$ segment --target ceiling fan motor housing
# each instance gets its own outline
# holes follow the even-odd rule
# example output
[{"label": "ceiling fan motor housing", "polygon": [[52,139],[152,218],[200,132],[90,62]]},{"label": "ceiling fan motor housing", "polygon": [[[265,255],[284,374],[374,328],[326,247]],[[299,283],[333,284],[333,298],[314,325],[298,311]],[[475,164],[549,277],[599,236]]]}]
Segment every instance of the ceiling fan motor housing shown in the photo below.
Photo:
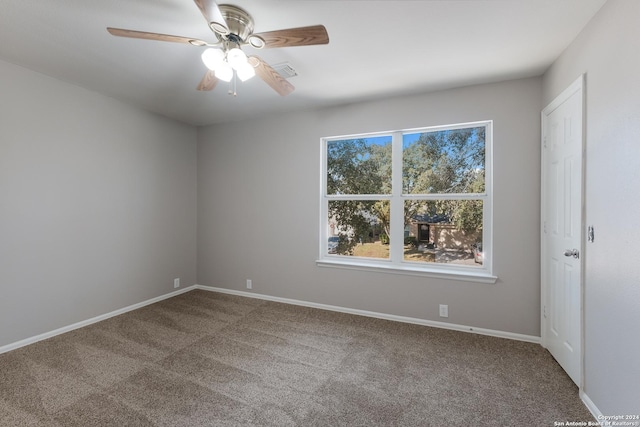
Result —
[{"label": "ceiling fan motor housing", "polygon": [[252,17],[244,10],[236,6],[225,4],[221,4],[219,7],[221,13],[227,24],[230,34],[226,36],[216,33],[217,37],[221,40],[228,40],[237,43],[245,43],[254,30],[254,22]]}]

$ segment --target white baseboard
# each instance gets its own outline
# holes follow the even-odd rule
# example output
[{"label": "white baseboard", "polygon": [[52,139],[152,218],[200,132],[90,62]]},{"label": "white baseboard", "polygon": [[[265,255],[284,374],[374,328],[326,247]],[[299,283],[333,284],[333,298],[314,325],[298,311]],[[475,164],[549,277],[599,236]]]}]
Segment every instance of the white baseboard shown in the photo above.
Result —
[{"label": "white baseboard", "polygon": [[191,286],[163,295],[135,304],[101,315],[79,322],[66,326],[41,334],[28,338],[0,347],[0,354],[43,340],[86,326],[90,325],[127,312],[164,300],[195,289],[195,286]]},{"label": "white baseboard", "polygon": [[582,401],[597,421],[601,421],[604,419],[603,416],[602,412],[598,409],[591,399],[581,390],[580,389],[579,394],[579,395]]},{"label": "white baseboard", "polygon": [[[540,344],[540,337],[533,336],[448,323],[401,316],[336,306],[278,297],[241,291],[198,285],[194,285],[132,305],[82,321],[47,332],[0,347],[0,354],[86,326],[102,321],[107,319],[196,289],[229,294],[320,309],[382,319],[472,333]],[[586,395],[581,396],[588,408],[595,414],[591,408],[596,408]]]},{"label": "white baseboard", "polygon": [[495,330],[428,320],[356,309],[310,302],[286,298],[277,297],[249,292],[199,285],[195,285],[191,288],[221,293],[231,294],[241,296],[314,308],[388,320],[459,331],[515,340],[540,344],[540,337]]}]

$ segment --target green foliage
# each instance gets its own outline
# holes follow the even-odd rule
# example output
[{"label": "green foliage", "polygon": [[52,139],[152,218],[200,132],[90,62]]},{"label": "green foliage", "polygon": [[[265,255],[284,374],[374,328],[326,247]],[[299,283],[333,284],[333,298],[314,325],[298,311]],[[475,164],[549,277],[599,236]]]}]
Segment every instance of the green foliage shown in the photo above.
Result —
[{"label": "green foliage", "polygon": [[388,234],[384,233],[381,233],[380,236],[380,240],[382,244],[388,245],[390,241]]},{"label": "green foliage", "polygon": [[[402,177],[403,193],[417,195],[427,194],[484,193],[485,127],[469,128],[421,133],[413,142],[404,144]],[[327,192],[332,195],[371,195],[391,193],[391,166],[392,146],[388,137],[331,141],[327,145]],[[334,200],[329,203],[329,218],[333,218],[342,232],[337,253],[350,254],[359,242],[366,241],[376,227],[381,228],[380,239],[387,244],[390,230],[390,203],[386,200]],[[415,200],[407,199],[404,208],[404,223],[408,224],[418,215],[447,217],[459,230],[476,230],[482,228],[482,202],[478,200]]]},{"label": "green foliage", "polygon": [[336,253],[343,255],[352,255],[356,243],[352,241],[346,233],[339,233],[338,236],[339,237],[338,244],[336,248]]},{"label": "green foliage", "polygon": [[[414,142],[403,149],[403,193],[408,194],[441,194],[464,193],[484,193],[484,184],[485,127],[471,128],[424,133]],[[448,200],[442,200],[430,202],[412,200],[404,204],[405,225],[417,215],[444,215],[461,230],[469,230],[482,228],[482,202],[475,200],[471,203]]]},{"label": "green foliage", "polygon": [[365,215],[372,211],[372,206],[374,202],[370,201],[346,200],[332,201],[329,204],[329,216],[335,219],[338,225],[343,231],[339,232],[339,241],[337,249],[337,253],[342,254],[352,254],[354,247],[366,236],[368,236],[372,228],[372,221],[373,217]]},{"label": "green foliage", "polygon": [[364,139],[351,139],[353,140],[332,141],[327,144],[327,188],[328,194],[390,194],[391,160],[391,144],[382,145],[372,144]]},{"label": "green foliage", "polygon": [[[450,201],[448,201],[450,214],[451,222],[455,224],[458,229],[466,231],[478,230],[482,230],[483,208],[482,200],[468,200],[454,204]],[[480,193],[484,191],[484,169],[469,183],[469,193]]]},{"label": "green foliage", "polygon": [[383,231],[388,235],[390,234],[390,203],[387,201],[378,201],[372,204],[372,214],[376,216]]},{"label": "green foliage", "polygon": [[404,239],[404,245],[410,245],[414,247],[417,247],[418,245],[417,238],[414,236],[406,236]]},{"label": "green foliage", "polygon": [[[353,140],[332,141],[327,144],[327,194],[344,195],[375,194],[388,194],[391,190],[390,182],[391,172],[391,144],[372,143],[364,139],[351,139]],[[337,252],[341,254],[352,254],[354,248],[358,243],[369,241],[374,232],[375,226],[380,226],[388,232],[389,220],[389,201],[379,201],[340,200],[329,202],[329,218],[333,218],[342,232]]]}]

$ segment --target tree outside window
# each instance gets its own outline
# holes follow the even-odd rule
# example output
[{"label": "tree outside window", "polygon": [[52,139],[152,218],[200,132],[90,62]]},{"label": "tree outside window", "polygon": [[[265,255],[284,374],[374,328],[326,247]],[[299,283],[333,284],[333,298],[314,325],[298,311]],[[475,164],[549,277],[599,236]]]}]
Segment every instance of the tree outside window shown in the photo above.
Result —
[{"label": "tree outside window", "polygon": [[390,261],[397,264],[410,263],[482,267],[486,257],[477,257],[477,252],[482,250],[483,235],[488,229],[490,185],[487,179],[487,148],[490,142],[491,122],[469,124],[330,139],[323,140],[324,161],[323,168],[323,214],[328,226],[323,229],[323,239],[331,238],[339,243],[332,249],[331,256],[345,258]]}]

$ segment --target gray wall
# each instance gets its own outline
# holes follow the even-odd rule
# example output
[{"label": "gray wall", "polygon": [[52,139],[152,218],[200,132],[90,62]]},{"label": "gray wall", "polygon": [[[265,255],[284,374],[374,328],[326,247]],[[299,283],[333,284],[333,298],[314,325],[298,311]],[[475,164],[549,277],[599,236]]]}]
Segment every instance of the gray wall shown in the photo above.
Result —
[{"label": "gray wall", "polygon": [[[438,304],[448,304],[451,323],[536,336],[540,335],[539,232],[541,78],[521,80],[456,89],[418,96],[404,97],[310,112],[301,112],[202,128],[198,134],[198,284],[244,291],[246,279],[252,279],[254,292],[268,295],[438,321]],[[494,273],[500,278],[495,285],[317,267],[319,240],[320,137],[446,124],[494,119]]]},{"label": "gray wall", "polygon": [[585,257],[585,378],[584,391],[602,413],[609,414],[640,414],[640,264],[637,256],[640,239],[640,227],[639,222],[640,202],[637,196],[640,188],[640,2],[636,0],[609,0],[574,42],[544,75],[543,83],[544,105],[549,102],[582,73],[586,73],[586,223],[595,227],[595,242],[587,243]]},{"label": "gray wall", "polygon": [[194,285],[196,274],[196,130],[85,90],[4,62],[0,63],[0,346],[59,328],[173,291],[173,277],[180,277],[184,285]]}]

